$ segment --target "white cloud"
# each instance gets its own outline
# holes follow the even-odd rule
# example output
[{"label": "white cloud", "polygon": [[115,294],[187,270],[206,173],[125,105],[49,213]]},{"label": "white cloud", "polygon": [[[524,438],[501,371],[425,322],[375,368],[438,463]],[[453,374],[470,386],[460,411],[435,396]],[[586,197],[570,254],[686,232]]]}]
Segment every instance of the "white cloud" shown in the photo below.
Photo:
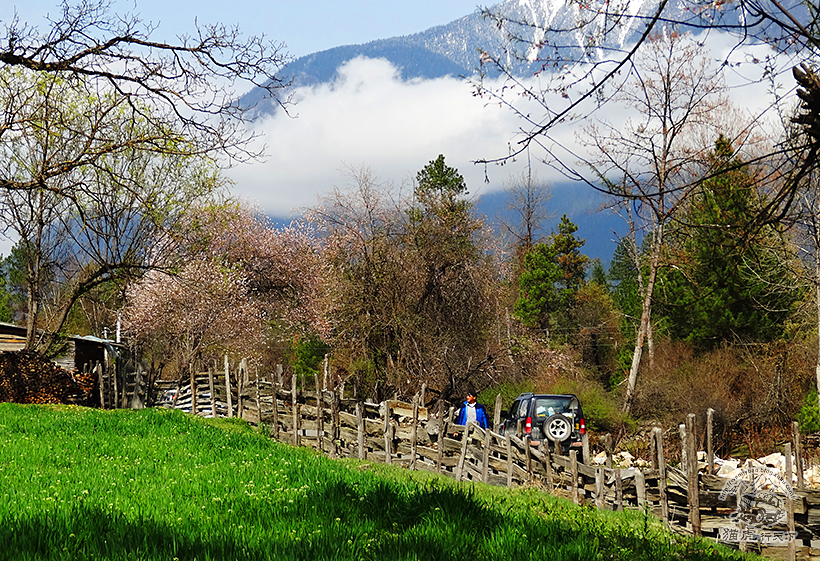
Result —
[{"label": "white cloud", "polygon": [[[281,112],[256,124],[256,131],[263,134],[269,156],[266,161],[233,168],[227,173],[236,183],[234,194],[256,201],[268,214],[281,217],[290,215],[295,208],[316,205],[320,195],[347,183],[346,169],[369,167],[378,178],[398,184],[410,182],[425,164],[441,153],[464,175],[471,194],[479,194],[501,189],[503,182],[523,169],[523,162],[488,169],[491,184],[485,183],[485,166],[471,163],[482,158],[495,158],[505,155],[516,131],[525,124],[507,108],[474,96],[472,86],[464,80],[452,78],[403,82],[395,68],[387,60],[358,58],[339,68],[339,77],[335,82],[293,92],[299,101],[292,118]],[[731,55],[741,66],[733,66],[727,78],[733,87],[732,96],[751,117],[772,100],[766,93],[766,84],[743,85],[758,76],[742,77],[740,71],[759,72],[761,67],[748,62],[756,49],[750,49],[743,53],[736,51]],[[580,154],[575,134],[584,125],[574,122],[551,131],[551,147],[560,151],[562,145]],[[718,61],[729,55],[731,47],[725,38],[714,36],[709,41],[714,59]],[[546,165],[535,165],[541,180],[561,181],[563,177]],[[628,112],[608,107],[596,116],[611,121],[626,118]],[[559,154],[568,167],[576,165],[572,154]],[[543,107],[533,106],[533,115],[543,114]],[[559,107],[567,101],[556,99],[554,107]],[[542,154],[533,152],[534,165]]]},{"label": "white cloud", "polygon": [[269,156],[265,162],[234,168],[228,174],[236,182],[235,193],[257,201],[269,214],[280,216],[288,215],[294,208],[315,205],[318,195],[345,183],[343,170],[347,167],[370,167],[378,177],[399,184],[413,179],[417,171],[441,154],[464,175],[471,194],[497,188],[514,170],[506,168],[490,168],[491,186],[484,183],[484,166],[473,164],[475,160],[503,155],[517,123],[511,112],[473,96],[471,86],[463,80],[451,78],[402,82],[395,68],[383,59],[360,59],[351,61],[341,68],[338,80],[333,83],[297,91],[296,118],[290,117],[281,112],[260,122],[256,130],[263,133]]}]

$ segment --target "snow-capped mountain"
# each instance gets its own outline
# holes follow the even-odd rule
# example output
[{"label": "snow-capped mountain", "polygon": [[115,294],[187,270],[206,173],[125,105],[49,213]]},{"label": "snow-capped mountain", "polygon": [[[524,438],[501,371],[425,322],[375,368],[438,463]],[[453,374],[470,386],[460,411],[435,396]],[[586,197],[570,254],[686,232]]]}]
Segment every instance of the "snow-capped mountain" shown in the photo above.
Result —
[{"label": "snow-capped mountain", "polygon": [[[386,59],[399,69],[403,79],[430,79],[445,76],[470,76],[480,71],[493,72],[489,67],[482,68],[482,53],[486,52],[498,57],[522,75],[529,74],[543,64],[536,60],[545,53],[536,46],[545,39],[541,30],[545,27],[566,30],[562,33],[552,33],[548,40],[550,45],[560,44],[563,56],[577,56],[585,50],[589,56],[595,56],[594,48],[617,49],[635,39],[647,20],[656,12],[660,0],[592,0],[584,4],[570,0],[507,0],[490,8],[491,13],[508,19],[504,26],[499,26],[497,21],[475,12],[451,22],[411,35],[381,39],[362,44],[340,46],[298,58],[286,67],[285,74],[293,77],[295,86],[308,86],[332,81],[342,64],[357,57],[380,58]],[[666,17],[702,20],[711,12],[704,10],[693,16],[691,4],[708,5],[704,0],[672,0],[665,9]],[[241,100],[245,106],[254,105],[262,97],[259,91],[251,91]],[[584,32],[576,30],[578,21],[594,19],[594,25],[586,27]],[[608,11],[593,12],[589,7],[597,4],[608,7]],[[526,43],[508,41],[511,34],[531,43],[529,49]],[[604,28],[609,30],[603,43],[597,40]],[[622,12],[639,18],[618,18],[614,15]],[[257,109],[262,115],[271,108],[263,106]],[[527,22],[523,25],[513,25],[511,21]]]},{"label": "snow-capped mountain", "polygon": [[[295,86],[307,86],[331,81],[342,64],[357,57],[380,58],[386,59],[399,69],[403,79],[428,79],[446,76],[469,76],[481,71],[492,72],[492,68],[482,67],[482,52],[490,53],[521,75],[531,74],[542,66],[545,57],[571,58],[605,56],[634,42],[644,30],[647,22],[655,16],[661,0],[507,0],[489,9],[493,14],[505,19],[505,24],[500,26],[497,18],[485,18],[478,11],[451,22],[412,35],[382,39],[363,44],[342,46],[300,57],[286,67],[285,74],[293,77]],[[670,0],[664,7],[662,21],[690,22],[695,30],[712,21],[720,20],[722,24],[731,25],[744,21],[760,21],[761,28],[770,23],[752,14],[743,12],[741,3],[730,0]],[[779,3],[801,20],[808,14],[802,0],[783,0]],[[753,3],[766,13],[781,14],[770,0],[757,0]],[[250,91],[241,101],[246,106],[254,105],[262,97],[259,91]],[[553,31],[545,38],[544,27],[563,32]],[[257,108],[260,114],[266,113],[270,106]],[[592,21],[592,25],[585,25],[579,30],[579,23]],[[510,35],[522,40],[510,42]]]}]

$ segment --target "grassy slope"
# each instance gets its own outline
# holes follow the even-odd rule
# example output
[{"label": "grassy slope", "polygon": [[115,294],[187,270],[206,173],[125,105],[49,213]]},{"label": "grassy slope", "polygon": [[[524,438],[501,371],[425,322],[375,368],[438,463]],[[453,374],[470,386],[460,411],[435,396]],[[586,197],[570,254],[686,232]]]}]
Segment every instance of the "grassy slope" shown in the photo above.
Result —
[{"label": "grassy slope", "polygon": [[652,516],[606,513],[577,506],[534,490],[511,491],[477,485],[459,484],[427,474],[345,460],[332,462],[306,449],[297,449],[269,441],[240,422],[204,420],[165,410],[120,411],[0,404],[0,559],[201,559],[469,559],[627,559],[742,559],[740,554],[704,541],[668,535]]}]

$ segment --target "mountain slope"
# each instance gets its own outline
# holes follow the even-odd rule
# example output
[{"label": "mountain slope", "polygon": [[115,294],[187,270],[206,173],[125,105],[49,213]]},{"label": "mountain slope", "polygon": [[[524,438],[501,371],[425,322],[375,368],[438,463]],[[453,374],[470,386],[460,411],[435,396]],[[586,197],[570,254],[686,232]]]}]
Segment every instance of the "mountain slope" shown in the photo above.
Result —
[{"label": "mountain slope", "polygon": [[[429,79],[447,76],[467,76],[492,69],[481,67],[481,53],[485,51],[493,54],[521,76],[529,75],[541,69],[547,57],[569,58],[610,56],[636,41],[656,12],[661,0],[593,0],[585,4],[563,0],[507,0],[492,7],[490,12],[506,20],[503,28],[476,12],[448,23],[407,36],[388,38],[357,45],[346,45],[300,57],[286,67],[284,74],[293,77],[294,86],[309,86],[332,81],[340,65],[357,57],[384,58],[398,67],[402,79]],[[743,21],[759,21],[751,14],[742,14],[737,3],[709,2],[698,0],[670,0],[664,9],[663,18],[667,21],[689,22],[695,31],[716,20],[725,25],[736,25]],[[798,0],[784,0],[785,8],[800,21],[808,21],[807,8]],[[254,90],[245,95],[241,101],[244,106],[255,106],[262,98],[261,92]],[[543,41],[553,46],[540,49],[508,41],[510,34],[535,45]],[[763,13],[781,13],[771,0],[758,0]],[[273,111],[274,107],[263,102],[256,110],[258,116]],[[566,31],[545,37],[542,30],[545,26]],[[578,21],[594,21],[583,32],[577,29]],[[757,31],[771,24],[760,18]],[[617,14],[624,11],[632,17],[619,18]],[[524,22],[519,26],[511,21]],[[775,36],[779,30],[773,25]]]}]

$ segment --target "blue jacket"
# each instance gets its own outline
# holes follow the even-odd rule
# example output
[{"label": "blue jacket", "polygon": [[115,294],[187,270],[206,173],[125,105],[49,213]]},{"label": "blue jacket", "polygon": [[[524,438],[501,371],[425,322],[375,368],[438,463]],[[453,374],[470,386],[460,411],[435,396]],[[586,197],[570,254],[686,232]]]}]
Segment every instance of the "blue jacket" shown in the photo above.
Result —
[{"label": "blue jacket", "polygon": [[[476,417],[476,421],[478,425],[485,429],[487,429],[489,425],[485,407],[482,404],[475,402]],[[462,425],[466,425],[466,412],[468,404],[466,400],[463,404],[456,421],[456,424]]]}]

